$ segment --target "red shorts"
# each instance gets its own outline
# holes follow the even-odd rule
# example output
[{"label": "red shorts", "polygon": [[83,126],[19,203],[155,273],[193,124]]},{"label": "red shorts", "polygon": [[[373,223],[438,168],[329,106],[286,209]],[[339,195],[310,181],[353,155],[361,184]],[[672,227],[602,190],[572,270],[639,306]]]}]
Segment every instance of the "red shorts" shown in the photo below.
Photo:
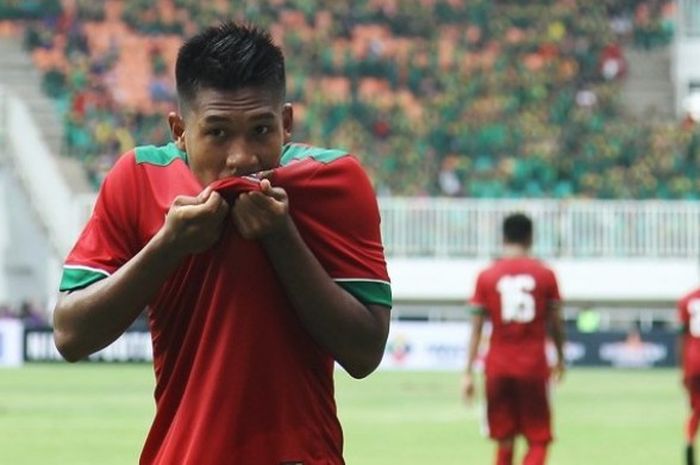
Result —
[{"label": "red shorts", "polygon": [[486,383],[487,417],[490,437],[497,440],[512,438],[521,433],[530,442],[548,443],[552,440],[550,408],[548,394],[548,380],[543,378],[522,378],[487,376]]},{"label": "red shorts", "polygon": [[696,375],[690,377],[684,378],[684,383],[689,396],[690,404],[692,411],[700,411],[700,375]]}]

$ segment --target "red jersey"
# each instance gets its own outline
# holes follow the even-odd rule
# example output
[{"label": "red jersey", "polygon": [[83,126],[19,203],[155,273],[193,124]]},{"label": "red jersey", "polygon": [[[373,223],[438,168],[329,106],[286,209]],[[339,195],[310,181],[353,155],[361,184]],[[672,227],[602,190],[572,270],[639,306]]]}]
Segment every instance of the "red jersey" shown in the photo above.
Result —
[{"label": "red jersey", "polygon": [[[243,239],[230,224],[218,243],[205,253],[190,256],[171,275],[148,308],[154,355],[156,415],[141,456],[140,464],[221,465],[301,463],[305,465],[342,465],[342,431],[336,415],[333,381],[334,360],[328,352],[316,344],[301,325],[260,243]],[[286,189],[290,198],[290,212],[304,241],[336,282],[363,303],[391,307],[391,292],[381,243],[376,198],[366,175],[355,158],[343,152],[293,144],[286,147],[271,182]],[[163,147],[140,147],[120,158],[104,182],[92,216],[66,261],[60,290],[77,290],[113,273],[139,251],[161,227],[169,207],[177,195],[195,196],[203,189],[187,166],[186,155],[171,144]]]},{"label": "red jersey", "polygon": [[678,316],[685,338],[682,349],[683,353],[683,364],[684,376],[688,378],[696,376],[700,376],[700,288],[682,297],[678,303]]},{"label": "red jersey", "polygon": [[548,312],[551,304],[560,300],[558,286],[554,273],[537,259],[525,258],[500,259],[479,274],[471,304],[475,307],[486,312],[492,323],[492,331],[489,348],[485,362],[487,376],[537,377],[546,377],[549,373],[545,350],[547,336]]}]

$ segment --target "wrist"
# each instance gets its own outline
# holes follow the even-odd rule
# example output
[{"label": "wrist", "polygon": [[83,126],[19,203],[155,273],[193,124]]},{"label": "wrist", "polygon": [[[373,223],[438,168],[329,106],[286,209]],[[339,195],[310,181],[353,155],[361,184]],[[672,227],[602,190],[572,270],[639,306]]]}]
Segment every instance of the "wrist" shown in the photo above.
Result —
[{"label": "wrist", "polygon": [[298,236],[298,232],[294,223],[289,215],[286,215],[284,219],[278,227],[261,237],[261,240],[264,246],[268,247],[273,246],[288,245],[293,240],[295,236]]},{"label": "wrist", "polygon": [[171,262],[174,264],[178,263],[189,254],[177,241],[175,235],[163,226],[152,238],[146,246],[154,257],[163,262]]}]

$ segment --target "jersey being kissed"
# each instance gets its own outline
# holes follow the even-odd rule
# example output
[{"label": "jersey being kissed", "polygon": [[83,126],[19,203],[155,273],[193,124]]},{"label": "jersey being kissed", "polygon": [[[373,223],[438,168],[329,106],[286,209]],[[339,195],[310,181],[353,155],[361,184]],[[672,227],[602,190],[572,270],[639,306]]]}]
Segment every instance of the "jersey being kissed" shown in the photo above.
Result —
[{"label": "jersey being kissed", "polygon": [[683,369],[685,378],[690,378],[700,376],[700,289],[697,289],[684,296],[678,303],[678,317],[680,322],[683,327],[682,330],[686,336],[681,350],[683,351]]},{"label": "jersey being kissed", "polygon": [[551,304],[560,300],[557,282],[553,272],[536,259],[525,257],[500,259],[479,274],[471,304],[476,309],[485,312],[492,322],[492,331],[485,363],[487,376],[537,377],[546,377],[549,373],[545,350],[547,336],[548,310]]},{"label": "jersey being kissed", "polygon": [[[219,242],[206,253],[190,256],[167,280],[148,309],[154,356],[156,414],[139,463],[196,465],[301,463],[305,465],[342,465],[342,431],[336,415],[333,381],[333,358],[315,343],[300,323],[262,247],[255,241],[244,240],[228,223]],[[391,292],[381,243],[376,199],[366,175],[355,158],[344,152],[294,144],[285,146],[280,167],[275,170],[271,182],[289,192],[290,212],[305,243],[334,280],[363,303],[391,307]],[[78,290],[115,272],[140,250],[161,227],[171,203],[177,195],[196,196],[203,188],[188,168],[186,155],[171,144],[163,147],[140,147],[120,158],[104,182],[92,216],[66,261],[60,290]]]}]

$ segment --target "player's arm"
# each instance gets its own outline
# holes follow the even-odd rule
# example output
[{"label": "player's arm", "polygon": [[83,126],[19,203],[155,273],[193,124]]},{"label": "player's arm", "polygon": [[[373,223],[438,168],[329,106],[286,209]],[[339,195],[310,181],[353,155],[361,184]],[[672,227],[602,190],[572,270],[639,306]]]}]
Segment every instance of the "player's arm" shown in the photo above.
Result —
[{"label": "player's arm", "polygon": [[365,305],[338,285],[329,275],[305,243],[288,213],[288,201],[285,191],[278,187],[273,188],[268,180],[262,180],[261,185],[262,191],[243,194],[238,198],[232,210],[234,222],[243,237],[260,240],[301,322],[316,342],[329,351],[352,377],[361,378],[370,374],[379,364],[383,355],[389,329],[390,313],[386,307],[371,304]]},{"label": "player's arm", "polygon": [[563,376],[565,369],[564,342],[565,344],[565,327],[562,315],[562,306],[561,301],[557,300],[549,302],[549,332],[554,345],[557,357],[557,362],[553,376],[559,381]]},{"label": "player's arm", "polygon": [[676,356],[677,362],[679,367],[683,368],[684,356],[684,350],[686,342],[688,336],[688,332],[687,327],[684,325],[679,328],[678,334],[676,340]]},{"label": "player's arm", "polygon": [[687,308],[688,304],[687,299],[681,299],[677,304],[677,312],[679,325],[677,338],[676,339],[676,356],[678,365],[683,369],[684,365],[684,353],[690,331],[690,316]]},{"label": "player's arm", "polygon": [[150,302],[160,287],[185,256],[206,250],[218,239],[228,207],[219,194],[206,190],[197,197],[177,197],[170,208],[163,226],[141,250],[111,275],[84,288],[64,293],[59,298],[54,311],[54,336],[57,348],[65,359],[72,362],[77,361],[107,346],[122,334]]},{"label": "player's arm", "polygon": [[471,401],[475,394],[474,366],[478,353],[482,335],[482,331],[485,319],[485,310],[481,308],[472,308],[471,331],[468,348],[466,366],[462,384],[462,394],[465,400]]}]

